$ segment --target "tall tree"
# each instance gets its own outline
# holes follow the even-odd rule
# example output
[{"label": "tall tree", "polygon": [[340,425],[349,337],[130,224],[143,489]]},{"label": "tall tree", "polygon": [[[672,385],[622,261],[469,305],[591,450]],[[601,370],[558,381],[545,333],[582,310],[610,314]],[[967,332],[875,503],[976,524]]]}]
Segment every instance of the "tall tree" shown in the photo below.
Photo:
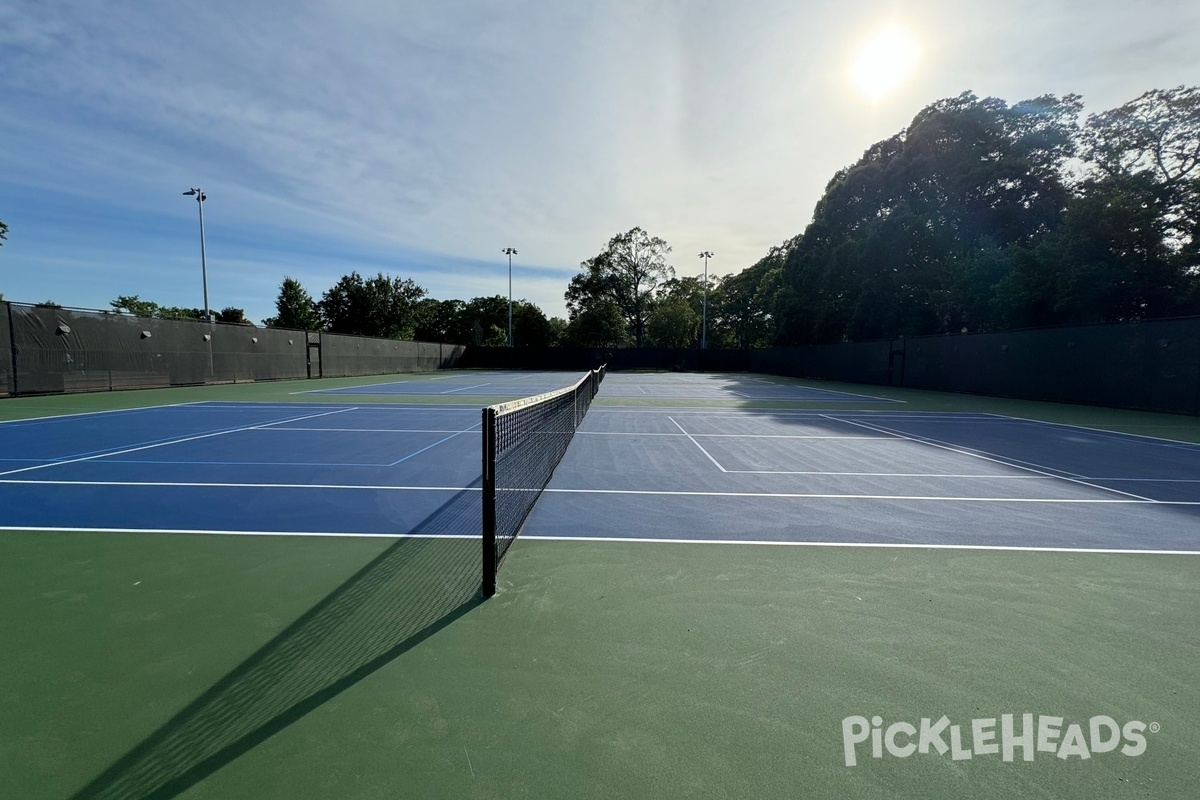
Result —
[{"label": "tall tree", "polygon": [[566,345],[567,331],[569,326],[568,321],[560,317],[551,317],[548,322],[550,333],[550,337],[549,346],[556,347]]},{"label": "tall tree", "polygon": [[1165,244],[1177,270],[1194,273],[1200,269],[1200,87],[1179,86],[1173,89],[1150,91],[1116,109],[1089,116],[1084,131],[1084,153],[1094,167],[1093,180],[1084,186],[1084,194],[1125,193],[1131,190],[1140,192],[1142,201],[1154,206],[1159,217]]},{"label": "tall tree", "polygon": [[427,297],[417,304],[417,322],[413,336],[419,341],[465,344],[469,343],[469,326],[463,318],[463,313],[466,305],[463,301],[455,299],[442,301]]},{"label": "tall tree", "polygon": [[[981,263],[975,255],[998,247],[1009,256],[1004,263],[1010,270],[1015,250],[1034,248],[1060,223],[1071,194],[1062,177],[1064,163],[1076,153],[1081,102],[1077,95],[1043,97],[1009,106],[1002,100],[966,93],[927,106],[903,132],[870,147],[858,163],[835,174],[818,204],[811,224],[785,256],[778,307],[782,340],[799,343],[931,333],[958,329],[967,321],[954,293],[955,287],[973,285],[972,276],[962,273]],[[970,321],[974,328],[995,326],[994,317]]]},{"label": "tall tree", "polygon": [[785,251],[777,247],[757,263],[739,273],[726,276],[720,282],[715,305],[717,325],[710,328],[709,345],[743,348],[765,347],[771,344],[775,335],[772,309],[778,291]]},{"label": "tall tree", "polygon": [[513,316],[513,332],[514,346],[521,347],[547,347],[552,345],[554,337],[550,322],[538,306],[525,300],[514,301]]},{"label": "tall tree", "polygon": [[506,297],[498,295],[473,298],[465,304],[462,316],[468,331],[468,344],[480,346],[505,346],[508,340],[508,301]]},{"label": "tall tree", "polygon": [[627,346],[629,342],[628,324],[620,308],[612,301],[598,301],[574,316],[567,326],[566,342],[569,346],[610,348]]},{"label": "tall tree", "polygon": [[380,273],[366,281],[356,272],[351,272],[326,291],[317,306],[322,321],[329,332],[386,338],[411,339],[417,322],[416,305],[427,292],[411,279],[403,279]]},{"label": "tall tree", "polygon": [[569,312],[572,319],[584,311],[608,302],[614,303],[625,319],[637,346],[643,346],[647,316],[653,304],[654,291],[660,283],[674,276],[674,270],[666,263],[666,257],[671,251],[670,246],[660,238],[651,236],[639,226],[610,238],[604,251],[581,265],[583,271],[572,279],[565,296]]},{"label": "tall tree", "polygon": [[658,302],[647,318],[647,330],[649,342],[655,346],[667,348],[687,348],[696,346],[701,320],[688,302],[681,297],[673,297]]},{"label": "tall tree", "polygon": [[262,321],[267,326],[312,331],[320,330],[321,326],[316,304],[311,296],[297,280],[290,277],[284,277],[276,302],[277,315]]}]

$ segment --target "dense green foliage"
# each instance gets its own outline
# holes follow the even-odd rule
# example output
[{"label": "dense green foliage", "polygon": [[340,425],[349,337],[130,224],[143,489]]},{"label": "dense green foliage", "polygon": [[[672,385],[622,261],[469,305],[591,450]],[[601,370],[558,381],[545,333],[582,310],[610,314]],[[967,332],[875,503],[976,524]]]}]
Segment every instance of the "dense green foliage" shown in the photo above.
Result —
[{"label": "dense green foliage", "polygon": [[320,321],[316,304],[311,296],[296,279],[285,277],[281,286],[279,295],[276,302],[277,316],[263,320],[264,326],[277,327],[305,330],[320,330]]},{"label": "dense green foliage", "polygon": [[[114,311],[138,316],[165,319],[204,320],[204,309],[161,306],[153,301],[143,300],[137,295],[131,296],[119,296],[109,303]],[[222,318],[222,314],[227,314],[231,317],[228,321],[245,321],[244,314],[241,309],[236,309],[231,307],[213,316],[219,321],[227,321]]]},{"label": "dense green foliage", "polygon": [[872,146],[857,163],[838,172],[829,183],[806,231],[783,247],[781,285],[774,306],[778,342],[812,343],[1057,324],[1124,321],[1200,312],[1196,225],[1200,215],[1200,89],[1149,92],[1116,110],[1078,120],[1082,107],[1078,96],[1044,97],[1010,106],[995,98],[980,99],[969,93],[935,103],[920,112],[903,132]]}]

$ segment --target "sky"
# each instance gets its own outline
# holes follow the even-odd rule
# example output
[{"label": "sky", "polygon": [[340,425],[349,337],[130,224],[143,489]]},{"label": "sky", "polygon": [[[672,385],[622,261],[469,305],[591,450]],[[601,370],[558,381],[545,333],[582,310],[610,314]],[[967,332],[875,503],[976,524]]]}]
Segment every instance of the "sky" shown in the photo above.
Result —
[{"label": "sky", "polygon": [[[5,0],[0,5],[0,218],[11,228],[0,252],[0,292],[8,300],[102,309],[121,294],[185,308],[203,306],[198,207],[186,189],[204,189],[205,266],[211,308],[241,307],[255,323],[272,314],[283,277],[297,278],[316,299],[343,275],[386,273],[415,280],[437,299],[509,294],[505,247],[514,247],[512,296],[536,302],[549,316],[565,316],[564,291],[581,262],[601,252],[611,237],[637,226],[669,242],[678,275],[700,275],[704,249],[717,276],[741,271],[805,228],[828,180],[872,144],[899,131],[927,104],[968,91],[1013,102],[1046,94],[1081,93],[1088,114],[1116,107],[1151,89],[1200,84],[1200,4],[1190,0],[891,0],[606,1],[601,3],[455,0],[210,0],[194,3]],[[905,48],[889,50],[879,31],[900,31]]]}]

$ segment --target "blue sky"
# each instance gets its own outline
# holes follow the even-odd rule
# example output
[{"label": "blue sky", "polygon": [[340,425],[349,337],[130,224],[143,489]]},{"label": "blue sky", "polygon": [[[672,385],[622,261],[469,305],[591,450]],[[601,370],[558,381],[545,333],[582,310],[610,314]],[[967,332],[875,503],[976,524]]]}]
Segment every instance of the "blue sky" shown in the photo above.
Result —
[{"label": "blue sky", "polygon": [[[1054,0],[742,1],[477,2],[209,0],[203,3],[5,1],[0,11],[0,213],[11,232],[0,252],[0,290],[6,299],[100,308],[119,295],[137,294],[165,305],[202,305],[197,204],[182,191],[203,187],[211,307],[241,306],[255,322],[271,314],[282,277],[297,277],[315,297],[351,270],[412,277],[438,299],[507,293],[506,245],[514,247],[514,295],[535,301],[550,315],[565,315],[562,294],[580,262],[598,253],[612,235],[638,225],[673,245],[671,262],[680,274],[700,274],[700,250],[716,252],[709,268],[720,275],[741,270],[805,227],[828,179],[874,142],[901,129],[923,105],[967,90],[1015,101],[1044,94],[1081,93],[1090,112],[1114,107],[1150,89],[1200,83],[1200,3]],[[854,90],[846,74],[862,41],[883,25],[901,22],[920,46],[913,74],[891,93],[871,99]]]}]

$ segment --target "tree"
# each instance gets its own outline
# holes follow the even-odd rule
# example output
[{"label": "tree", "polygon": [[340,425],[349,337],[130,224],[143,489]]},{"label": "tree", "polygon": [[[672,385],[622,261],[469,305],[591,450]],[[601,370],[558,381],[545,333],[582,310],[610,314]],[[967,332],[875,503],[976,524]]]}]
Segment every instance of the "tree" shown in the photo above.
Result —
[{"label": "tree", "polygon": [[110,305],[117,313],[126,313],[143,317],[156,317],[159,311],[159,305],[152,301],[143,301],[136,295],[131,296],[118,296],[115,300],[110,301]]},{"label": "tree", "polygon": [[717,325],[713,326],[710,318],[709,342],[718,346],[744,348],[765,347],[771,344],[775,335],[772,307],[777,294],[786,252],[782,247],[775,247],[757,263],[739,273],[725,276],[720,282],[714,303],[710,303],[710,313],[715,306]]},{"label": "tree", "polygon": [[645,333],[646,318],[652,306],[654,290],[662,282],[674,276],[674,270],[666,262],[666,255],[671,252],[670,246],[660,238],[651,236],[638,226],[611,238],[604,251],[581,265],[583,271],[572,279],[565,296],[571,320],[585,311],[606,303],[615,304],[633,334],[637,346],[642,346]]},{"label": "tree", "polygon": [[620,308],[612,301],[599,301],[575,316],[567,326],[566,341],[569,346],[606,348],[627,346],[629,339],[627,322]]},{"label": "tree", "polygon": [[551,317],[548,322],[550,334],[549,346],[561,346],[565,344],[567,339],[568,322],[564,319],[559,317]]},{"label": "tree", "polygon": [[5,239],[7,239],[7,235],[9,228],[7,224],[2,220],[0,220],[0,246],[2,246]]},{"label": "tree", "polygon": [[411,280],[378,273],[375,277],[365,280],[355,271],[342,278],[326,292],[317,304],[319,315],[326,330],[335,333],[402,339],[411,339],[417,322],[416,304],[427,292]]},{"label": "tree", "polygon": [[[987,276],[994,284],[1005,280],[1021,251],[1032,252],[1059,224],[1072,195],[1063,177],[1065,163],[1078,151],[1079,96],[1041,97],[1011,106],[996,98],[980,99],[970,92],[932,104],[917,114],[906,130],[869,148],[857,164],[838,172],[827,186],[809,226],[785,253],[775,305],[783,342],[810,343],[956,331],[969,322],[976,329],[996,326],[992,305],[974,303],[972,313],[988,315],[969,320],[956,289],[978,286],[978,277],[969,273],[977,266],[1002,267],[1004,274]],[[999,249],[1005,255],[1001,261],[977,256]]]},{"label": "tree", "polygon": [[695,347],[701,322],[700,318],[685,299],[677,296],[657,303],[647,318],[647,332],[651,343],[658,347],[677,348]]},{"label": "tree", "polygon": [[194,308],[172,307],[160,306],[155,314],[156,317],[164,319],[191,320],[204,320],[204,312],[202,309]]},{"label": "tree", "polygon": [[465,303],[457,299],[442,301],[431,298],[425,298],[418,303],[416,311],[417,321],[413,336],[419,341],[439,342],[458,344],[468,344],[470,340],[470,326],[464,318]]},{"label": "tree", "polygon": [[521,347],[546,347],[552,345],[553,333],[549,321],[539,307],[525,300],[514,301],[513,310],[513,332],[514,346]]},{"label": "tree", "polygon": [[498,295],[483,297],[476,297],[467,302],[463,310],[462,316],[469,332],[468,344],[479,346],[505,346],[508,341],[508,301],[506,297]]},{"label": "tree", "polygon": [[142,299],[137,295],[131,296],[119,296],[109,303],[115,312],[144,317],[167,319],[202,320],[204,316],[203,309],[161,306],[156,302]]},{"label": "tree", "polygon": [[1089,116],[1084,131],[1084,154],[1092,163],[1094,180],[1083,188],[1086,195],[1112,191],[1125,192],[1136,183],[1143,201],[1156,207],[1164,240],[1177,269],[1194,273],[1200,266],[1200,87],[1179,87],[1169,90],[1152,90],[1116,109]]},{"label": "tree", "polygon": [[228,324],[238,324],[242,325],[253,326],[253,323],[246,317],[243,309],[232,307],[226,307],[215,314],[215,321]]},{"label": "tree", "polygon": [[277,316],[263,320],[263,324],[268,327],[288,328],[309,331],[320,331],[321,325],[316,304],[313,299],[298,281],[289,277],[284,277],[276,302]]}]

